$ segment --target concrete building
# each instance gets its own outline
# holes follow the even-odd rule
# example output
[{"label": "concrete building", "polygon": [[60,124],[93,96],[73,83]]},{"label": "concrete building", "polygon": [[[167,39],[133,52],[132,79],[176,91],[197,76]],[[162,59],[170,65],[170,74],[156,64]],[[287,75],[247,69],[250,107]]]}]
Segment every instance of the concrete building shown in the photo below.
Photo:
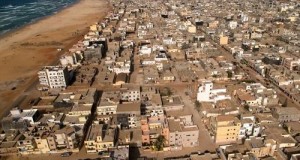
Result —
[{"label": "concrete building", "polygon": [[103,51],[104,49],[102,44],[98,45],[95,45],[88,48],[87,49],[86,51],[85,49],[83,56],[84,54],[84,59],[87,60],[89,60],[93,58],[101,59],[103,56]]},{"label": "concrete building", "polygon": [[226,93],[226,89],[224,88],[217,89],[213,89],[213,83],[210,81],[204,81],[199,87],[197,95],[197,101],[202,102],[213,102],[215,103],[220,100],[231,99],[231,97],[230,96],[225,94]]},{"label": "concrete building", "polygon": [[84,142],[87,153],[95,153],[103,151],[109,151],[107,150],[115,147],[116,139],[117,133],[116,135],[116,130],[111,128],[110,129],[108,125],[100,124],[92,124],[89,129],[88,131],[86,140]]},{"label": "concrete building", "polygon": [[192,119],[192,115],[187,115],[185,116],[181,116],[178,118],[171,117],[167,119],[169,128],[169,145],[171,150],[182,149],[182,147],[193,147],[198,145],[199,130],[197,126],[198,125],[194,125]]},{"label": "concrete building", "polygon": [[117,105],[119,104],[121,99],[120,96],[120,92],[118,91],[106,91],[102,93],[102,96],[96,110],[98,115],[109,115],[116,114],[117,109]]},{"label": "concrete building", "polygon": [[[54,139],[56,148],[57,150],[70,149],[70,150],[74,149],[78,147],[77,140],[75,134],[76,136],[76,131],[74,127],[67,126],[63,128],[55,131],[53,134]],[[51,139],[49,139],[48,142],[48,144],[50,140],[51,142]]]},{"label": "concrete building", "polygon": [[139,85],[129,84],[123,84],[121,87],[121,100],[126,101],[139,101],[140,99],[140,87]]},{"label": "concrete building", "polygon": [[211,125],[212,133],[214,137],[215,143],[229,144],[230,143],[235,142],[237,141],[241,126],[241,123],[239,119],[233,116],[229,115],[220,115],[211,119]]},{"label": "concrete building", "polygon": [[127,103],[125,104],[119,104],[117,107],[117,113],[116,111],[117,117],[117,121],[118,125],[122,128],[135,128],[140,126],[141,105],[141,103]]},{"label": "concrete building", "polygon": [[228,44],[228,37],[226,36],[221,35],[216,39],[218,39],[218,43],[221,45],[225,45]]},{"label": "concrete building", "polygon": [[300,119],[300,112],[297,108],[293,107],[277,107],[273,112],[273,116],[278,119],[279,122],[284,122],[299,121]]},{"label": "concrete building", "polygon": [[248,148],[252,154],[253,154],[258,158],[269,156],[273,156],[276,149],[276,142],[272,140],[265,140],[262,138],[253,138],[249,139],[246,139],[245,143]]},{"label": "concrete building", "polygon": [[70,75],[66,67],[56,66],[45,66],[38,72],[38,76],[40,84],[43,85],[47,86],[50,88],[59,88],[63,89],[66,88],[69,83],[70,77]]}]

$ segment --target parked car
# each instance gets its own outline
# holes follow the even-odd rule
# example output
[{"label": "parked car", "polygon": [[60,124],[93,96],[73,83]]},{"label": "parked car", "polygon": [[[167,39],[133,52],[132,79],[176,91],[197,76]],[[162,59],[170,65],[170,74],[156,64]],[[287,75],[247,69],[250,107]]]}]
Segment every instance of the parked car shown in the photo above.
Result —
[{"label": "parked car", "polygon": [[61,154],[61,157],[67,157],[71,156],[72,152],[65,152]]}]

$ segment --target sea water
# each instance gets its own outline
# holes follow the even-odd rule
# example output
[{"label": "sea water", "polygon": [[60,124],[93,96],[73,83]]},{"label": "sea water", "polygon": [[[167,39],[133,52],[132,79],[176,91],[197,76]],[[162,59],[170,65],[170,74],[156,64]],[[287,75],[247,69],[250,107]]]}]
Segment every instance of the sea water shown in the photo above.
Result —
[{"label": "sea water", "polygon": [[27,24],[35,22],[40,19],[51,15],[56,13],[60,10],[70,5],[74,4],[74,3],[79,0],[0,0],[0,35],[4,35],[3,34],[12,30],[17,29]]}]

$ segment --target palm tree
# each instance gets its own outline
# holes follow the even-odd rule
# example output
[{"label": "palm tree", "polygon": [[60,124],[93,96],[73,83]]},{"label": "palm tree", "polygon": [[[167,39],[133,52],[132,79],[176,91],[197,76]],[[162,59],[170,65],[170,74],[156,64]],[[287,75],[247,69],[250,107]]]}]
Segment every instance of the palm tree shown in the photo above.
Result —
[{"label": "palm tree", "polygon": [[163,135],[159,135],[154,143],[154,147],[153,145],[154,150],[158,151],[162,151],[164,146],[164,144],[166,140],[164,136]]}]

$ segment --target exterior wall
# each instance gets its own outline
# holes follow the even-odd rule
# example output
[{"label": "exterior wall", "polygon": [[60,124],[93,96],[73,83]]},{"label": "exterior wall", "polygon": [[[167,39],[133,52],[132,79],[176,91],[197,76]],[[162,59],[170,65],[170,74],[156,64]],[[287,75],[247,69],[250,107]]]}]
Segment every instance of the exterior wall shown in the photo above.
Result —
[{"label": "exterior wall", "polygon": [[87,148],[87,153],[94,153],[102,151],[106,151],[110,148],[114,148],[115,146],[114,147],[114,142],[110,141],[108,142],[104,142],[100,140],[101,138],[102,137],[98,136],[96,141],[94,140],[86,141],[84,142],[85,146],[86,150]]},{"label": "exterior wall", "polygon": [[57,149],[56,146],[55,142],[54,137],[47,137],[47,143],[48,141],[50,151],[52,151]]},{"label": "exterior wall", "polygon": [[281,114],[276,117],[278,117],[278,121],[281,122],[286,122],[295,121],[299,121],[300,119],[300,114]]},{"label": "exterior wall", "polygon": [[49,145],[48,144],[47,139],[36,138],[35,141],[37,145],[37,149],[39,149],[42,153],[46,153],[50,151]]},{"label": "exterior wall", "polygon": [[121,98],[122,100],[135,101],[139,101],[140,99],[140,91],[136,90],[129,90],[121,93]]},{"label": "exterior wall", "polygon": [[175,77],[173,76],[165,76],[164,75],[163,80],[168,81],[174,81],[175,79]]},{"label": "exterior wall", "polygon": [[188,32],[191,33],[196,33],[196,26],[192,25],[191,24],[188,28]]},{"label": "exterior wall", "polygon": [[[66,88],[69,82],[69,74],[67,68],[59,68],[55,66],[51,68],[49,68],[51,69],[46,68],[38,72],[38,74],[39,80],[41,85],[45,85],[50,87],[51,88]],[[55,67],[59,69],[52,69],[52,68],[56,68]]]},{"label": "exterior wall", "polygon": [[198,141],[199,131],[197,130],[193,131],[189,131],[181,132],[170,132],[169,143],[170,146],[172,147],[177,146],[181,148],[182,147],[192,147],[198,145]]},{"label": "exterior wall", "polygon": [[226,36],[222,37],[224,36],[220,37],[219,43],[220,45],[224,45],[228,44],[228,37]]},{"label": "exterior wall", "polygon": [[240,126],[241,128],[240,124],[235,125],[221,126],[217,127],[216,131],[215,140],[216,143],[228,143],[235,142],[237,140],[240,130]]},{"label": "exterior wall", "polygon": [[192,147],[198,145],[198,143],[199,131],[197,130],[193,131],[188,131],[184,132],[180,135],[182,135],[182,143],[183,147]]},{"label": "exterior wall", "polygon": [[97,114],[100,115],[105,115],[116,114],[117,105],[114,105],[110,106],[98,106],[97,109]]},{"label": "exterior wall", "polygon": [[259,148],[252,148],[250,152],[252,153],[257,157],[264,157],[268,155],[269,155],[270,151],[270,147],[263,147]]},{"label": "exterior wall", "polygon": [[169,136],[170,136],[169,140],[169,144],[171,147],[174,146],[178,145],[176,141],[176,139],[177,137],[175,132],[170,132]]},{"label": "exterior wall", "polygon": [[33,152],[35,147],[32,140],[21,140],[17,142],[17,147],[20,153],[23,154],[28,154]]},{"label": "exterior wall", "polygon": [[170,135],[169,128],[163,128],[162,133],[163,137],[164,136],[166,140],[165,144],[166,142],[166,145],[169,145],[169,141]]},{"label": "exterior wall", "polygon": [[199,87],[197,95],[197,101],[202,102],[213,102],[215,103],[220,100],[231,99],[231,97],[226,95],[218,95],[218,93],[226,93],[226,89],[214,89],[213,91],[213,83],[211,82],[205,82]]}]

